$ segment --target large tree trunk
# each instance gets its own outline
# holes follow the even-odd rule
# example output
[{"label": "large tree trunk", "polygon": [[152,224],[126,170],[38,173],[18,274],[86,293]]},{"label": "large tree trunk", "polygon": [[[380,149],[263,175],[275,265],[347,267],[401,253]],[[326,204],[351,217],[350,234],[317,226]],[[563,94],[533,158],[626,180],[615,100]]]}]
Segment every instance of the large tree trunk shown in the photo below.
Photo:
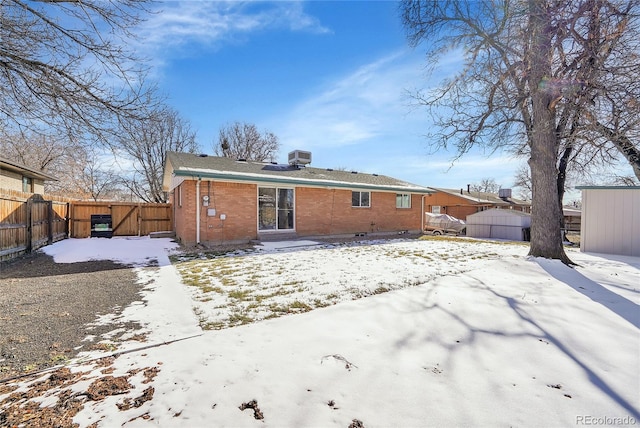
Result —
[{"label": "large tree trunk", "polygon": [[532,104],[532,124],[529,133],[530,157],[529,161],[532,183],[532,213],[531,238],[529,256],[559,259],[568,264],[571,263],[564,251],[559,219],[561,215],[558,200],[557,178],[558,178],[557,160],[559,144],[556,128],[554,101],[559,95],[543,84],[551,75],[551,58],[552,49],[550,35],[550,16],[546,2],[538,0],[529,0],[531,42],[531,57],[529,82]]},{"label": "large tree trunk", "polygon": [[568,264],[572,263],[565,254],[562,239],[560,219],[562,215],[558,202],[556,158],[552,149],[555,145],[555,134],[545,135],[539,134],[533,138],[531,148],[531,155],[529,162],[531,169],[533,193],[532,208],[531,238],[529,256],[559,259]]}]

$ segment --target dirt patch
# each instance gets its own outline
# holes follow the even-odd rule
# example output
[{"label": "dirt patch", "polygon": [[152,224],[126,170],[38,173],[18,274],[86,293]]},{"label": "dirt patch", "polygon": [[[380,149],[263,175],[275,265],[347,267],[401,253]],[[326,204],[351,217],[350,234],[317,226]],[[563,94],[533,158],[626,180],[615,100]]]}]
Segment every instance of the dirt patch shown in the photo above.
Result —
[{"label": "dirt patch", "polygon": [[109,375],[98,379],[89,386],[87,390],[87,396],[90,400],[97,401],[104,399],[107,396],[124,394],[134,387],[130,384],[129,384],[126,376],[114,377]]},{"label": "dirt patch", "polygon": [[259,408],[258,404],[256,400],[252,400],[246,403],[242,403],[239,407],[240,410],[243,411],[246,409],[250,409],[254,412],[253,416],[256,420],[260,420],[264,419],[264,416],[262,412]]},{"label": "dirt patch", "polygon": [[134,301],[140,300],[142,285],[137,283],[137,276],[131,267],[107,261],[95,261],[65,264],[53,262],[53,258],[41,252],[36,252],[11,261],[0,263],[0,380],[30,372],[63,364],[80,352],[89,349],[93,343],[84,339],[93,335],[95,344],[101,336],[118,328],[130,331],[141,327],[136,324],[113,323],[109,325],[89,326],[101,315],[118,313]]}]

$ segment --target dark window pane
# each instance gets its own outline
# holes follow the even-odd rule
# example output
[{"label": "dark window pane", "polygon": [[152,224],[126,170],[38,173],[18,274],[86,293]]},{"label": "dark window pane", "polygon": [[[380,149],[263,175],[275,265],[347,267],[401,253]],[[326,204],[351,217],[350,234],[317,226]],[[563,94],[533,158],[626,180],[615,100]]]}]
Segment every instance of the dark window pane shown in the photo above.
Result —
[{"label": "dark window pane", "polygon": [[276,189],[272,188],[259,188],[258,193],[259,217],[259,230],[271,230],[276,229]]},{"label": "dark window pane", "polygon": [[354,192],[356,191],[352,192],[352,205],[353,207],[357,207],[360,206],[360,192]]},{"label": "dark window pane", "polygon": [[370,193],[368,192],[361,192],[361,205],[359,206],[365,207],[369,207],[370,205]]}]

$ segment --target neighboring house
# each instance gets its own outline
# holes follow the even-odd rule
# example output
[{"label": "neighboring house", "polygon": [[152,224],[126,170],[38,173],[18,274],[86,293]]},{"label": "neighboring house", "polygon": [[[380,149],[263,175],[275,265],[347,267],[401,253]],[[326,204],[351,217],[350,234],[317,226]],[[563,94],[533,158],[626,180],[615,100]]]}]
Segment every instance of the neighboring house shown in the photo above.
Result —
[{"label": "neighboring house", "polygon": [[563,207],[563,213],[565,225],[565,230],[569,232],[580,232],[581,216],[581,210],[579,209],[568,207]]},{"label": "neighboring house", "polygon": [[308,167],[311,157],[309,152],[296,151],[289,154],[289,165],[239,160],[222,157],[171,152],[166,156],[163,184],[164,190],[168,192],[172,203],[176,236],[184,244],[211,244],[248,242],[252,240],[281,239],[300,237],[360,235],[411,232],[422,232],[424,224],[425,198],[433,190],[382,175]]},{"label": "neighboring house", "polygon": [[10,190],[28,193],[44,194],[44,181],[58,181],[57,178],[43,172],[28,167],[1,157],[0,158],[0,188]]},{"label": "neighboring house", "polygon": [[511,197],[511,189],[501,189],[499,194],[470,191],[468,185],[466,189],[458,189],[432,188],[435,192],[426,199],[426,211],[437,214],[447,214],[462,220],[466,220],[469,215],[489,209],[506,209],[519,211],[527,213],[531,213],[531,202],[517,199]]},{"label": "neighboring house", "polygon": [[502,239],[517,241],[529,241],[530,237],[531,215],[522,211],[499,209],[489,209],[467,216],[466,223],[466,235],[470,237],[479,238]]},{"label": "neighboring house", "polygon": [[579,186],[575,188],[582,191],[582,215],[580,245],[581,251],[632,256],[640,257],[640,186]]}]

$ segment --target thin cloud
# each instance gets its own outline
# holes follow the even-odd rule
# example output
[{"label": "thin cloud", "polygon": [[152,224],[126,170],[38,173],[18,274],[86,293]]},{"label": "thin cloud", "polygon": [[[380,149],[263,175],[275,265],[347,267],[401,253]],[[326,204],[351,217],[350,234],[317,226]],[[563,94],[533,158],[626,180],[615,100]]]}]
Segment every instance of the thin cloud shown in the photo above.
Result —
[{"label": "thin cloud", "polygon": [[332,32],[320,23],[318,19],[305,13],[302,2],[248,2],[226,1],[171,1],[165,3],[144,23],[139,32],[141,42],[146,50],[167,52],[167,48],[174,49],[193,44],[208,47],[218,47],[225,43],[236,42],[255,32],[266,29],[285,29],[296,32],[308,32],[320,34]]},{"label": "thin cloud", "polygon": [[415,74],[417,65],[408,60],[404,52],[398,52],[360,67],[355,71],[332,82],[319,89],[317,94],[308,98],[295,107],[285,120],[285,124],[280,132],[283,143],[312,148],[317,147],[334,147],[357,144],[385,134],[398,124],[393,121],[405,113],[402,101],[403,84]]}]

